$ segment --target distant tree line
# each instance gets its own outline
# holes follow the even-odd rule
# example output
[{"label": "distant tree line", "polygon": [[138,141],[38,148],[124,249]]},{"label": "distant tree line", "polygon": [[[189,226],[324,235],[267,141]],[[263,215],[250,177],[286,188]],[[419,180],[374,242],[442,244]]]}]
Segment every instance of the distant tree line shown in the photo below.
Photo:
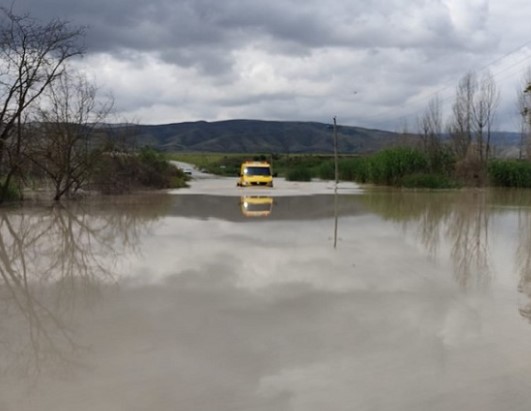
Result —
[{"label": "distant tree line", "polygon": [[[27,14],[19,15],[9,8],[0,6],[0,202],[21,198],[24,187],[45,185],[51,187],[52,197],[56,200],[73,195],[83,189],[95,189],[108,192],[126,191],[139,186],[150,186],[163,187],[184,184],[185,175],[166,163],[162,155],[145,148],[140,156],[129,146],[120,143],[126,140],[103,132],[102,125],[112,111],[112,98],[99,96],[97,87],[85,76],[73,70],[69,62],[83,54],[84,27],[75,27],[65,21],[58,19],[42,23]],[[108,173],[113,173],[111,178],[106,178]]]}]

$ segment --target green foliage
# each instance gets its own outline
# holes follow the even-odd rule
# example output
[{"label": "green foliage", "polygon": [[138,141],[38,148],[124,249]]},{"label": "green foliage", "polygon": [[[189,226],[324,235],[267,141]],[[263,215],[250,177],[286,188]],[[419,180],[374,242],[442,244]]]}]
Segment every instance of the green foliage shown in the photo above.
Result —
[{"label": "green foliage", "polygon": [[449,176],[453,174],[456,164],[456,160],[455,155],[449,147],[445,146],[442,146],[437,149],[433,151],[428,154],[429,170],[433,173],[437,173]]},{"label": "green foliage", "polygon": [[[339,163],[339,179],[349,181],[355,181],[359,183],[372,183],[393,186],[436,188],[443,188],[456,187],[456,184],[450,176],[455,163],[451,154],[448,150],[441,150],[429,157],[419,150],[407,147],[398,147],[384,150],[371,156],[365,156],[346,158],[341,159]],[[333,177],[333,163],[327,166],[328,175]],[[330,166],[332,170],[330,175]]]},{"label": "green foliage", "polygon": [[323,180],[334,180],[335,178],[335,170],[334,161],[328,160],[321,162],[321,164],[317,167],[317,177]]},{"label": "green foliage", "polygon": [[299,166],[288,171],[286,175],[286,180],[291,181],[301,181],[306,182],[311,181],[312,177],[312,172],[309,168],[305,167]]},{"label": "green foliage", "polygon": [[359,183],[367,183],[370,179],[370,157],[355,157],[353,158],[343,159],[339,161],[338,167],[339,169],[339,178],[342,180],[351,181],[355,181]]},{"label": "green foliage", "polygon": [[179,177],[184,177],[184,174],[179,170],[168,162],[162,154],[149,147],[144,147],[138,155],[139,169],[137,172],[138,181],[142,186],[162,189],[165,188],[175,188],[171,186],[177,184]]},{"label": "green foliage", "polygon": [[517,160],[492,160],[488,167],[488,172],[490,183],[495,186],[526,188],[531,188],[531,163],[529,162]]},{"label": "green foliage", "polygon": [[369,177],[371,181],[377,184],[391,185],[398,186],[402,184],[402,180],[406,175],[411,174],[426,172],[429,163],[426,155],[419,150],[407,147],[397,147],[389,149],[383,150],[371,157],[369,168]]}]

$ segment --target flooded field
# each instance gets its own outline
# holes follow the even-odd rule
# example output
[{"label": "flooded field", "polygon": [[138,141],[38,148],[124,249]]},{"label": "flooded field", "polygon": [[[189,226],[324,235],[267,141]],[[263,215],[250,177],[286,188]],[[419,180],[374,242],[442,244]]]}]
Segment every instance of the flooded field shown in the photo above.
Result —
[{"label": "flooded field", "polygon": [[166,193],[94,199],[61,207],[30,206],[0,210],[0,410],[14,411],[217,410],[305,411],[382,410],[528,410],[531,399],[531,191],[492,191],[426,192],[367,189],[341,184],[337,197],[330,183],[280,183],[272,190],[236,189],[233,179],[205,179],[194,183],[192,189]]}]

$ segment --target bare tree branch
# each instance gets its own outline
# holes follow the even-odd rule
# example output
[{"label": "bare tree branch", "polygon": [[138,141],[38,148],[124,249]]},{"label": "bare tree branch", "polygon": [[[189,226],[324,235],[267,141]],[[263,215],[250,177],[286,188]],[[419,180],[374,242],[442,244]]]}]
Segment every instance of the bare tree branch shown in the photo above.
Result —
[{"label": "bare tree branch", "polygon": [[68,22],[57,19],[43,24],[27,15],[16,15],[11,8],[0,7],[0,174],[4,177],[0,184],[0,202],[4,200],[12,177],[19,172],[23,158],[21,154],[24,135],[20,129],[24,113],[32,106],[45,90],[63,74],[64,65],[67,60],[82,54],[83,50],[80,41],[84,34],[84,28],[72,28]]}]

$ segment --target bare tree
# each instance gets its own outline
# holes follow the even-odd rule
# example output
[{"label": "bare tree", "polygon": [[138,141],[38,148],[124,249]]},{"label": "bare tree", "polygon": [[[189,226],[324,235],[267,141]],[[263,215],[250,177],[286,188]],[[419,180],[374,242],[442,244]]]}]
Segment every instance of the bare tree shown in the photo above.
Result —
[{"label": "bare tree", "polygon": [[518,111],[521,116],[521,130],[520,153],[520,159],[522,156],[522,152],[525,148],[526,158],[531,160],[531,67],[527,69],[527,70],[517,91],[517,99]]},{"label": "bare tree", "polygon": [[0,202],[4,201],[12,178],[21,172],[23,140],[22,126],[25,112],[62,73],[64,64],[67,60],[82,53],[82,47],[79,43],[84,33],[84,28],[73,28],[66,22],[58,19],[42,24],[28,15],[18,15],[6,7],[0,7],[0,170],[3,178],[0,182]]},{"label": "bare tree", "polygon": [[28,154],[31,161],[52,181],[54,189],[54,201],[60,200],[64,195],[68,196],[84,186],[89,180],[96,157],[94,143],[90,137],[95,135],[95,130],[102,125],[112,106],[112,101],[109,97],[98,101],[97,94],[97,88],[81,75],[72,75],[66,70],[61,77],[51,85],[44,94],[44,106],[39,109],[37,128],[33,130],[32,147]]},{"label": "bare tree", "polygon": [[476,97],[473,106],[473,117],[477,148],[479,155],[480,165],[484,168],[489,159],[490,153],[491,135],[494,115],[499,102],[500,95],[493,77],[490,72],[486,72],[480,79]]},{"label": "bare tree", "polygon": [[429,101],[428,105],[423,115],[418,121],[418,126],[422,141],[424,151],[429,154],[432,153],[438,149],[440,145],[440,141],[442,133],[442,114],[441,103],[438,96]]},{"label": "bare tree", "polygon": [[474,98],[477,88],[477,79],[475,73],[469,72],[459,81],[456,92],[456,98],[453,107],[453,117],[449,127],[450,135],[452,139],[456,155],[459,159],[463,159],[467,156],[473,137],[473,116]]},{"label": "bare tree", "polygon": [[466,180],[473,181],[479,185],[486,181],[486,175],[487,163],[491,154],[491,136],[495,112],[499,102],[499,92],[493,77],[489,72],[484,73],[479,80],[475,73],[471,72],[464,75],[457,85],[455,101],[453,107],[453,117],[449,126],[449,130],[457,160],[456,169],[457,175]]}]

